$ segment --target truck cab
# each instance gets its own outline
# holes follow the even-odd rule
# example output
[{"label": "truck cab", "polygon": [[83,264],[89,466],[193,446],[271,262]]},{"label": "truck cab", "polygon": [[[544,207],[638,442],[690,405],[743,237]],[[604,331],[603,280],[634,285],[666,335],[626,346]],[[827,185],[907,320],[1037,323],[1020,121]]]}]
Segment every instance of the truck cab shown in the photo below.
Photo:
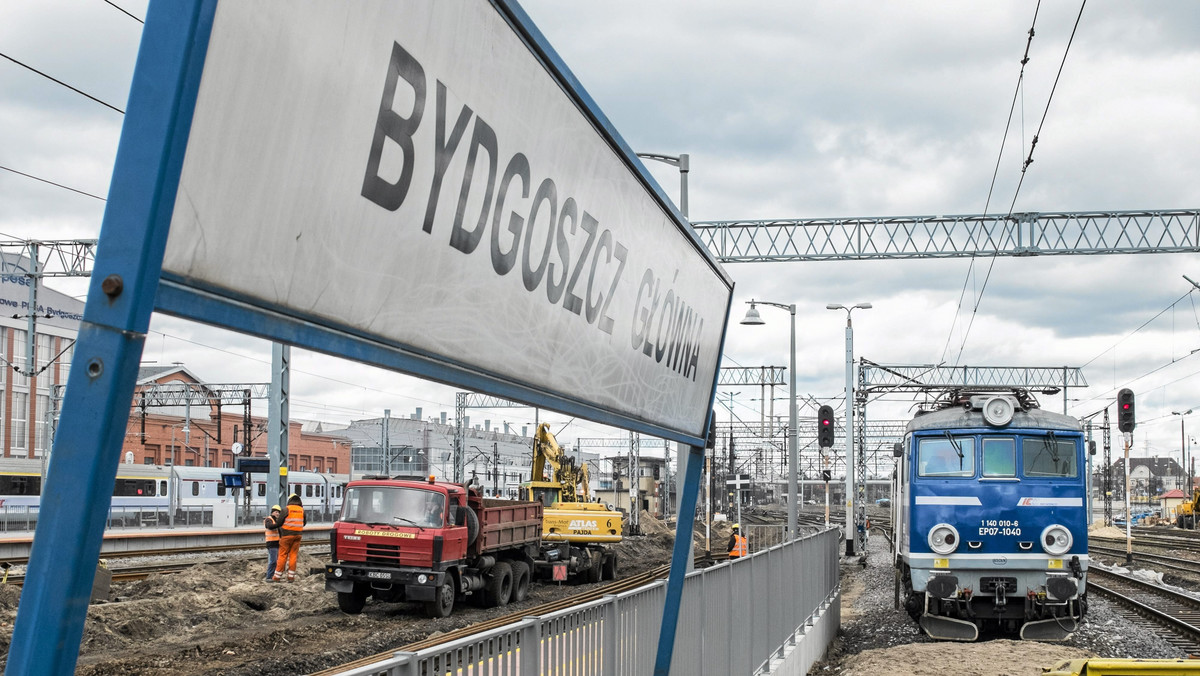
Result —
[{"label": "truck cab", "polygon": [[369,595],[394,600],[433,602],[444,584],[456,590],[457,584],[449,572],[467,556],[469,534],[465,516],[467,509],[466,489],[459,485],[427,480],[400,480],[376,478],[351,482],[347,485],[340,516],[331,533],[331,563],[326,568],[326,590],[338,592],[339,606],[347,612],[359,612]]}]

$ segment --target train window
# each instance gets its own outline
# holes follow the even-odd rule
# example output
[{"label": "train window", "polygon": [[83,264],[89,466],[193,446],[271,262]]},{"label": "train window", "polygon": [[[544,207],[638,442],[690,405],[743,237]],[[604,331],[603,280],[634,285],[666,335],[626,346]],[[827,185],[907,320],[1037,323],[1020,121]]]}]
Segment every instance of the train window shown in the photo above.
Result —
[{"label": "train window", "polygon": [[114,486],[113,496],[146,496],[153,495],[155,483],[154,480],[138,479],[118,479]]},{"label": "train window", "polygon": [[217,496],[225,496],[227,491],[226,490],[226,486],[222,483],[218,481],[216,489]]},{"label": "train window", "polygon": [[17,496],[18,495],[40,495],[40,490],[41,478],[36,476],[21,476],[6,476],[0,477],[0,494]]},{"label": "train window", "polygon": [[167,495],[167,484],[166,480],[160,480],[160,490],[159,495]]},{"label": "train window", "polygon": [[199,481],[193,481],[191,487],[191,492],[193,496],[199,496]]},{"label": "train window", "polygon": [[953,477],[971,477],[975,475],[974,437],[954,437],[946,436],[921,439],[918,450],[918,467],[920,476]]},{"label": "train window", "polygon": [[1022,456],[1023,474],[1027,477],[1077,477],[1077,456],[1075,439],[1059,439],[1052,436],[1038,437],[1025,437],[1022,441]]},{"label": "train window", "polygon": [[1010,438],[986,438],[982,439],[982,477],[1016,477],[1015,446],[1014,440]]},{"label": "train window", "polygon": [[258,488],[257,494],[260,498],[265,496],[265,483],[256,484]]},{"label": "train window", "polygon": [[313,486],[311,485],[307,485],[306,488],[306,497],[312,497],[313,495]]}]

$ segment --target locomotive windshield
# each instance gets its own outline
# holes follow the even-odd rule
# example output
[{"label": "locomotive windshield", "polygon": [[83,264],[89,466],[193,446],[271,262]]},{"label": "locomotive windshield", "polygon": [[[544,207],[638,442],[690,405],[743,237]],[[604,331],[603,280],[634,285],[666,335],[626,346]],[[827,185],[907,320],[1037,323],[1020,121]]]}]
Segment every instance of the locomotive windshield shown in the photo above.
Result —
[{"label": "locomotive windshield", "polygon": [[1022,455],[1024,475],[1028,477],[1077,477],[1076,446],[1073,440],[1058,439],[1052,433],[1045,437],[1024,437],[1022,444]]},{"label": "locomotive windshield", "polygon": [[918,465],[920,476],[941,477],[972,477],[975,473],[974,437],[968,436],[957,437],[948,434],[944,437],[924,438],[920,440],[918,455]]},{"label": "locomotive windshield", "polygon": [[1000,438],[984,437],[982,441],[982,476],[986,478],[1012,478],[1016,476],[1015,444],[1013,438]]}]

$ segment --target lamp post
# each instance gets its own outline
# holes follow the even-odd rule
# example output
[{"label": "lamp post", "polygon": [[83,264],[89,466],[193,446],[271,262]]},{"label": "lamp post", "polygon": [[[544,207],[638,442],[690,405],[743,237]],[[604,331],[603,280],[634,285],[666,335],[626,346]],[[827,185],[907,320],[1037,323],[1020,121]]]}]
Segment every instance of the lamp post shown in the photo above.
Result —
[{"label": "lamp post", "polygon": [[682,215],[688,219],[688,183],[687,179],[689,171],[689,164],[690,156],[687,154],[681,154],[678,156],[674,156],[652,153],[636,153],[639,158],[655,160],[678,167],[681,178],[681,190],[679,208]]},{"label": "lamp post", "polygon": [[1181,442],[1181,460],[1184,466],[1184,474],[1188,479],[1188,483],[1186,492],[1189,500],[1192,498],[1192,489],[1189,475],[1188,477],[1186,452],[1187,450],[1185,429],[1184,428],[1184,416],[1192,413],[1192,409],[1188,409],[1187,411],[1181,412],[1172,411],[1172,415],[1180,416]]},{"label": "lamp post", "polygon": [[791,316],[791,337],[789,359],[789,388],[788,491],[787,537],[793,540],[796,536],[798,505],[797,487],[798,479],[798,442],[796,372],[796,304],[787,305],[763,301],[752,300],[748,302],[750,307],[745,317],[740,323],[744,325],[765,325],[756,308],[757,304],[788,310]]},{"label": "lamp post", "polygon": [[[690,168],[690,155],[685,153],[676,156],[654,153],[637,153],[638,158],[653,160],[677,167],[680,174],[680,191],[679,210],[685,219],[689,218],[688,195],[688,175]],[[664,451],[664,466],[666,493],[666,502],[669,507],[671,492],[670,453],[669,444]],[[677,466],[677,473],[681,476],[685,475],[689,455],[681,444]],[[690,558],[688,570],[692,571]]]},{"label": "lamp post", "polygon": [[171,426],[172,432],[171,455],[171,465],[178,465],[177,459],[178,455],[176,444],[176,429],[182,427],[184,435],[185,449],[190,443],[190,420],[186,420],[181,423],[176,423]]},{"label": "lamp post", "polygon": [[841,309],[847,311],[846,340],[846,397],[845,401],[846,437],[846,532],[846,554],[850,556],[855,554],[856,530],[855,501],[855,463],[854,442],[855,438],[854,417],[854,376],[852,310],[873,308],[870,303],[860,303],[850,307],[839,304],[828,304],[826,309],[835,310]]}]

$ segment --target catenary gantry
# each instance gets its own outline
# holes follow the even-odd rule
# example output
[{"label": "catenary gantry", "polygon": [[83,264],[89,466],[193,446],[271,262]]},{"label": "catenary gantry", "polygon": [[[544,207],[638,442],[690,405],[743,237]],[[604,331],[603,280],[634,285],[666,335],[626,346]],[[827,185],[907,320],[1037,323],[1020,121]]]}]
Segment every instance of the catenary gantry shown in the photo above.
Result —
[{"label": "catenary gantry", "polygon": [[756,262],[946,258],[989,256],[1080,255],[1200,252],[1200,209],[1129,211],[1037,212],[983,215],[823,218],[711,221],[692,223],[701,241],[721,263]]}]

